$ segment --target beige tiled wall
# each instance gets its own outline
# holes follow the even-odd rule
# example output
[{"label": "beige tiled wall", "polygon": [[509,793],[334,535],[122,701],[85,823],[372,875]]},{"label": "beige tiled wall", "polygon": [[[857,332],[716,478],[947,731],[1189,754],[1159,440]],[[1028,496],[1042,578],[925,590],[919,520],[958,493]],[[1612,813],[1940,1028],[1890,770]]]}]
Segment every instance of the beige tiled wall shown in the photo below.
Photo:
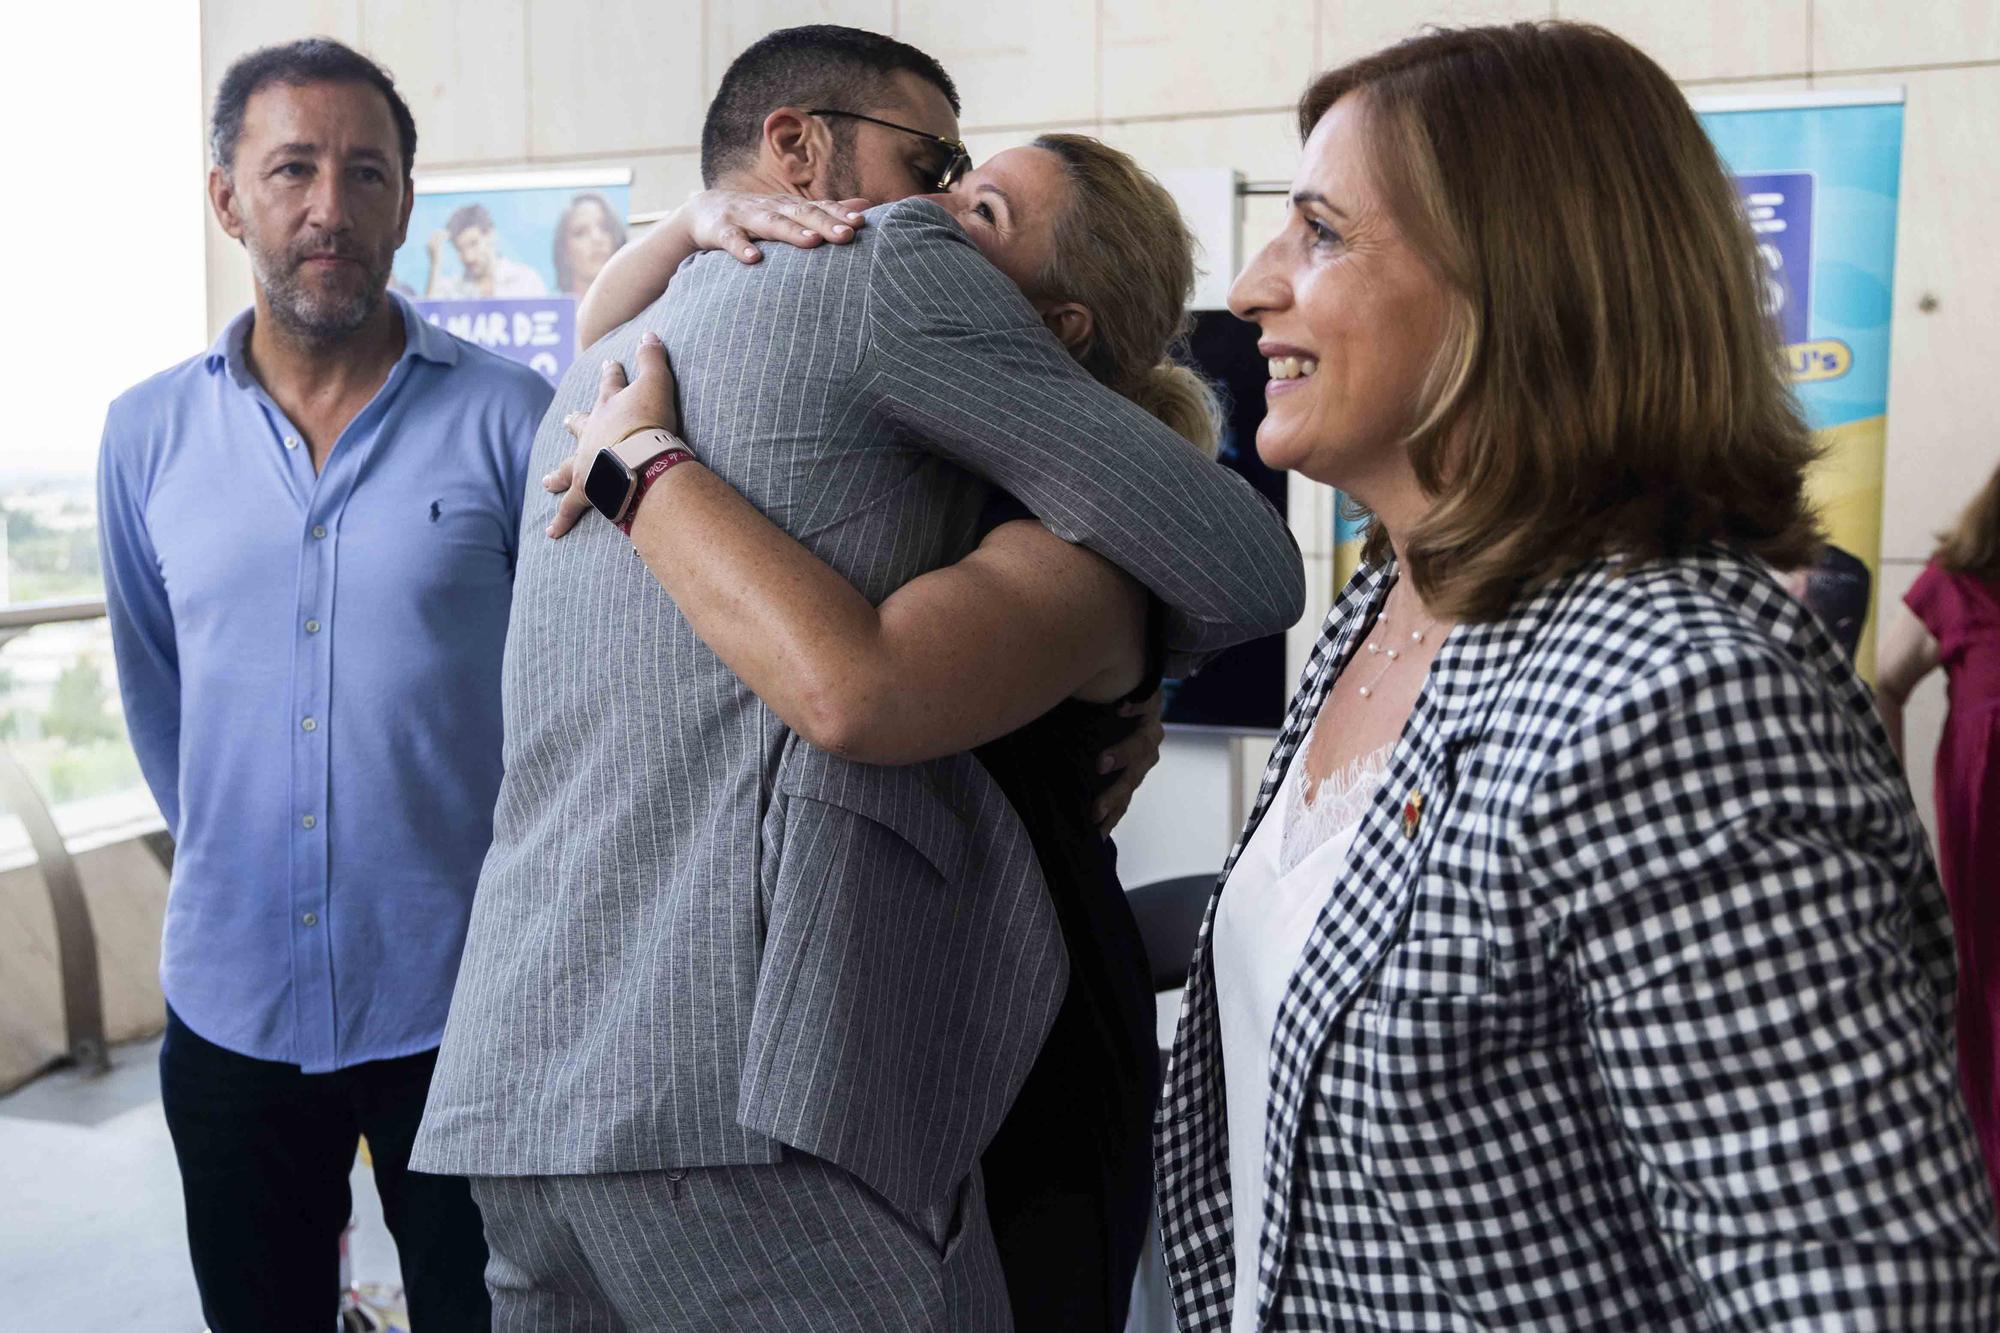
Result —
[{"label": "beige tiled wall", "polygon": [[529,47],[526,0],[361,0],[361,27],[373,55],[401,73],[399,84],[420,128],[420,149],[426,160],[518,160],[530,153],[529,101],[519,95]]},{"label": "beige tiled wall", "polygon": [[898,7],[896,34],[933,55],[950,71],[968,111],[967,125],[1030,125],[1040,128],[1089,124],[1099,117],[1098,6],[1065,0],[1010,0],[1006,3],[915,4],[905,0]]},{"label": "beige tiled wall", "polygon": [[1626,36],[1654,56],[1675,78],[1683,80],[1741,79],[1810,73],[1812,0],[1768,0],[1750,5],[1738,0],[1682,0],[1670,5],[1651,0],[1559,0],[1560,17],[1600,24]]},{"label": "beige tiled wall", "polygon": [[1896,70],[1925,65],[2000,61],[2000,7],[1987,0],[1816,0],[1813,9],[1813,58],[1815,70]]},{"label": "beige tiled wall", "polygon": [[1994,335],[2000,324],[2000,249],[1991,237],[1995,218],[2000,216],[2000,165],[1991,149],[1995,127],[2000,125],[2000,67],[1990,65],[1818,78],[1815,86],[1830,88],[1902,83],[1907,95],[1897,258],[1883,542],[1885,556],[1919,559],[1929,553],[1936,533],[1952,516],[1955,504],[1971,496],[2000,459],[2000,380],[1987,367],[1999,346]]},{"label": "beige tiled wall", "polygon": [[[356,43],[391,65],[420,119],[420,169],[623,164],[635,169],[635,208],[667,207],[696,186],[699,114],[729,59],[763,32],[796,22],[835,21],[892,32],[931,50],[952,69],[964,93],[967,137],[986,154],[1055,127],[1098,133],[1157,168],[1230,165],[1256,180],[1288,177],[1297,152],[1289,109],[1310,73],[1431,24],[1565,17],[1600,23],[1633,38],[1697,93],[1905,84],[1909,101],[1898,262],[1885,527],[1885,595],[1899,592],[1956,504],[2000,458],[2000,376],[1991,372],[2000,253],[1989,237],[2000,199],[1991,134],[2000,121],[2000,0],[1764,0],[1696,0],[1668,5],[1652,0],[1386,0],[1009,0],[1002,4],[924,0],[204,0],[204,76],[210,90],[229,60],[258,43],[320,31]],[[217,325],[249,298],[241,255],[210,227],[210,323]],[[1277,227],[1279,202],[1246,200],[1244,242],[1254,248]],[[1300,652],[1326,603],[1322,596],[1297,637]],[[1324,567],[1323,543],[1307,543],[1317,571]],[[1923,745],[1922,701],[1914,739]],[[1912,746],[1921,773],[1929,754]]]},{"label": "beige tiled wall", "polygon": [[1322,67],[1357,58],[1430,25],[1454,26],[1515,22],[1556,17],[1554,0],[1453,0],[1447,3],[1398,3],[1394,0],[1319,0],[1320,41],[1317,59]]},{"label": "beige tiled wall", "polygon": [[526,76],[511,71],[506,86],[529,110],[529,160],[560,160],[580,155],[629,154],[698,145],[702,111],[707,100],[703,30],[698,13],[688,22],[675,15],[679,6],[647,3],[642,0],[598,0],[588,5],[554,0],[529,0]]},{"label": "beige tiled wall", "polygon": [[1281,108],[1288,105],[1316,67],[1316,20],[1312,6],[1301,4],[1246,3],[1218,4],[1210,0],[1101,0],[1099,115],[1114,118],[1149,116],[1188,117],[1214,113]]}]

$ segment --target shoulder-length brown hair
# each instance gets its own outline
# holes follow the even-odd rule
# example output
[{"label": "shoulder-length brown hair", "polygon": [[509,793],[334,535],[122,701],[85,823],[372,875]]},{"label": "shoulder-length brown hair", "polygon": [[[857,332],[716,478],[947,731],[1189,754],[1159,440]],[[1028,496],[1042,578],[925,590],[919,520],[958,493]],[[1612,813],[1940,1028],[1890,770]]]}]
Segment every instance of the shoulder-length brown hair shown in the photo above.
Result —
[{"label": "shoulder-length brown hair", "polygon": [[[1450,289],[1452,312],[1408,445],[1418,479],[1436,503],[1402,539],[1413,580],[1435,611],[1474,620],[1501,616],[1518,595],[1605,554],[1642,563],[1708,540],[1726,541],[1784,568],[1810,563],[1820,542],[1803,483],[1815,450],[1787,380],[1775,327],[1762,307],[1760,262],[1732,185],[1684,97],[1661,68],[1627,41],[1597,27],[1553,22],[1429,32],[1321,76],[1298,109],[1304,136],[1341,97],[1360,96],[1378,183],[1399,226]],[[1368,556],[1387,557],[1386,534],[1376,524]]]},{"label": "shoulder-length brown hair", "polygon": [[1962,512],[1951,529],[1939,535],[1939,545],[1933,558],[1943,568],[1988,581],[2000,581],[2000,469],[1996,469],[1979,493]]}]

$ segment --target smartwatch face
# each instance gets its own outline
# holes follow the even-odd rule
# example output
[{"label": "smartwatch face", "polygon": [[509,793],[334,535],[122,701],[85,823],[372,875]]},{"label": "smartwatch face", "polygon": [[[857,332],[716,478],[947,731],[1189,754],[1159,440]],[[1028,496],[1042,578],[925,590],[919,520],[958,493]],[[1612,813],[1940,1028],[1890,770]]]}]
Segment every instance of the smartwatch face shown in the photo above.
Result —
[{"label": "smartwatch face", "polygon": [[611,450],[602,450],[595,457],[584,481],[585,496],[592,506],[608,519],[615,521],[622,513],[636,482],[631,472]]}]

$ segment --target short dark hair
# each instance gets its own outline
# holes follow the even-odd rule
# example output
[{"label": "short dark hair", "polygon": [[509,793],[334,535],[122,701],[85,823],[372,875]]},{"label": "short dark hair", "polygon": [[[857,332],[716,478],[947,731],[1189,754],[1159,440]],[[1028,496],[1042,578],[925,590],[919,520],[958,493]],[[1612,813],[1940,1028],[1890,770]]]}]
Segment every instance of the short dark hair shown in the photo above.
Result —
[{"label": "short dark hair", "polygon": [[483,204],[476,202],[458,207],[449,216],[445,227],[446,237],[454,239],[462,232],[469,229],[493,230],[495,225],[489,212]]},{"label": "short dark hair", "polygon": [[934,58],[905,43],[876,33],[835,25],[808,25],[778,30],[753,43],[732,62],[706,112],[702,133],[700,166],[705,185],[713,186],[721,175],[755,152],[765,117],[778,106],[829,107],[863,112],[879,104],[882,82],[901,71],[913,74],[941,90],[955,113],[961,109],[958,93],[948,74]]},{"label": "short dark hair", "polygon": [[417,147],[415,120],[386,69],[340,42],[321,36],[258,49],[237,59],[226,71],[216,95],[210,126],[210,145],[214,165],[231,172],[248,102],[259,91],[275,82],[297,87],[322,82],[359,83],[374,88],[385,98],[399,135],[404,181],[410,181]]}]

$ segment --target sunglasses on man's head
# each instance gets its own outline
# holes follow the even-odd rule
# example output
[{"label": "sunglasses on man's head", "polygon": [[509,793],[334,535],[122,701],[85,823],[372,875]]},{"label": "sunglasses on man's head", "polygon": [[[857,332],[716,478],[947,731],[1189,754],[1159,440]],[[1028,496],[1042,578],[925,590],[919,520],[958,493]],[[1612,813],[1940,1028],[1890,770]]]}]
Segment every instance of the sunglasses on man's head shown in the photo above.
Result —
[{"label": "sunglasses on man's head", "polygon": [[917,136],[945,149],[948,156],[936,179],[935,189],[940,192],[948,189],[973,166],[968,147],[961,141],[942,137],[924,131],[860,113],[844,110],[819,108],[808,110],[808,114],[819,116],[842,117],[863,121]]}]

